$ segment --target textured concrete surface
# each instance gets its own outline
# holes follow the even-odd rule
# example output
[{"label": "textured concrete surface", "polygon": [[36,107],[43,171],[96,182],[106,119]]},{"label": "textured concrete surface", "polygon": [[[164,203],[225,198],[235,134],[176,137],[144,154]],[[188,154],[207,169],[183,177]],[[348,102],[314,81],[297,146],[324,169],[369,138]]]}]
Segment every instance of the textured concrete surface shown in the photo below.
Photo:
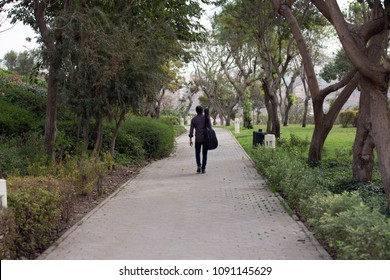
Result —
[{"label": "textured concrete surface", "polygon": [[330,259],[328,255],[302,223],[287,214],[276,195],[270,192],[251,161],[230,132],[222,129],[216,129],[220,145],[216,150],[210,151],[206,174],[197,174],[193,147],[188,146],[188,136],[184,135],[178,138],[176,151],[171,157],[151,163],[135,178],[101,204],[78,224],[72,228],[39,258],[42,259],[141,259],[204,259],[269,259],[273,260],[292,259]]}]

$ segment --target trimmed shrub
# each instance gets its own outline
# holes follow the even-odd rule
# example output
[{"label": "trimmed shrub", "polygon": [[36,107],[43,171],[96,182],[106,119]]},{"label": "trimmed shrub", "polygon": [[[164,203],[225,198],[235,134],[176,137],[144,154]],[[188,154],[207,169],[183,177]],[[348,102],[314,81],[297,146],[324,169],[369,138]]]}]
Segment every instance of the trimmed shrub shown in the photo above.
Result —
[{"label": "trimmed shrub", "polygon": [[119,133],[116,142],[116,151],[120,154],[115,154],[115,158],[119,160],[122,163],[126,163],[126,165],[138,165],[142,163],[145,159],[146,152],[143,147],[143,143],[138,138],[133,135],[122,132],[123,133]]},{"label": "trimmed shrub", "polygon": [[[131,134],[129,134],[126,128],[126,121],[120,128],[116,141],[115,146],[115,152],[114,156],[115,162],[121,165],[138,165],[142,163],[145,159],[146,155],[146,151],[144,150],[142,141],[135,136]],[[105,123],[103,128],[104,130],[103,149],[106,151],[110,151],[110,147],[112,138],[112,135],[114,131],[114,125],[111,123]]]},{"label": "trimmed shrub", "polygon": [[357,126],[358,112],[358,110],[347,110],[339,113],[339,120],[343,128],[344,127],[348,127],[348,125],[355,127]]},{"label": "trimmed shrub", "polygon": [[162,115],[159,120],[164,123],[171,125],[179,125],[180,123],[180,117],[175,115]]},{"label": "trimmed shrub", "polygon": [[180,125],[175,125],[174,127],[175,135],[176,137],[182,135],[182,134],[187,132],[187,129],[184,127]]},{"label": "trimmed shrub", "polygon": [[130,134],[141,140],[143,147],[146,152],[146,156],[150,158],[157,159],[170,155],[173,150],[174,146],[174,138],[175,136],[173,127],[162,122],[154,119],[143,117],[132,117],[124,123],[122,127],[124,133]]},{"label": "trimmed shrub", "polygon": [[7,209],[3,209],[0,213],[0,260],[9,259],[15,259],[16,257],[15,241],[16,237],[16,229],[15,218],[11,210]]},{"label": "trimmed shrub", "polygon": [[58,225],[61,218],[61,197],[60,188],[61,184],[55,179],[46,177],[40,178],[27,177],[25,178],[12,178],[7,181],[8,185],[8,204],[15,216],[16,230],[15,247],[17,256],[31,259],[36,257],[36,253],[44,250],[56,234]]}]

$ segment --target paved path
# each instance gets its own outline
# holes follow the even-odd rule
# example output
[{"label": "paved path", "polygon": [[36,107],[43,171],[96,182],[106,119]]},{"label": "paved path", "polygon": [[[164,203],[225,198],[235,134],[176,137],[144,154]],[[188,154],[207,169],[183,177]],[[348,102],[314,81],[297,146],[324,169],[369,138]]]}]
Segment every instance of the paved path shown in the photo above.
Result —
[{"label": "paved path", "polygon": [[258,174],[252,162],[230,133],[222,129],[217,129],[220,147],[213,151],[209,151],[209,160],[206,174],[195,174],[194,149],[188,146],[188,136],[184,135],[177,139],[177,152],[169,158],[154,162],[142,170],[138,176],[129,182],[119,191],[106,200],[78,224],[71,229],[39,258],[44,259],[168,259],[280,259],[329,259],[329,256],[301,223],[287,214],[277,197],[266,188],[264,181]]}]

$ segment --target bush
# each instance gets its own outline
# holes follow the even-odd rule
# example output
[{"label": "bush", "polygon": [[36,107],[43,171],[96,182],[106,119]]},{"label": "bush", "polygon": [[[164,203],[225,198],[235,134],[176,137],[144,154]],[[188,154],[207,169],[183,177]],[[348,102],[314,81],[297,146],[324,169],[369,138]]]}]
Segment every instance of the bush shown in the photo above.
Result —
[{"label": "bush", "polygon": [[308,222],[312,227],[318,238],[325,240],[329,248],[335,251],[338,259],[390,259],[390,224],[388,220],[375,209],[371,209],[364,204],[360,196],[356,191],[351,193],[319,195],[312,196],[309,200],[302,204],[303,214],[308,217]]},{"label": "bush", "polygon": [[160,121],[167,124],[172,125],[179,125],[180,123],[180,117],[175,115],[163,115],[160,117]]},{"label": "bush", "polygon": [[339,120],[343,128],[344,127],[348,127],[348,125],[355,127],[357,126],[358,112],[358,110],[347,110],[339,113]]},{"label": "bush", "polygon": [[11,136],[16,136],[29,132],[35,122],[34,117],[32,113],[22,108],[9,103],[1,99],[0,100],[0,135]]},{"label": "bush", "polygon": [[[19,173],[24,169],[25,171],[26,165],[25,158],[24,158],[20,155],[20,151],[18,147],[16,145],[12,145],[9,140],[8,142],[2,140],[4,139],[0,139],[0,174],[2,174],[2,176],[6,178],[8,176],[13,173]],[[13,144],[16,141],[12,141]]]},{"label": "bush", "polygon": [[175,135],[176,137],[182,135],[182,134],[187,132],[187,129],[184,127],[180,125],[175,125],[174,127]]},{"label": "bush", "polygon": [[174,131],[173,127],[162,122],[154,119],[143,117],[132,117],[123,124],[122,128],[124,133],[130,134],[141,140],[143,147],[146,152],[146,156],[150,158],[157,159],[167,156],[173,151],[174,145]]},{"label": "bush", "polygon": [[307,139],[302,139],[293,134],[291,134],[289,139],[278,139],[278,145],[281,149],[285,150],[290,154],[297,157],[302,158],[302,156],[307,150],[310,144],[310,141],[306,138]]},{"label": "bush", "polygon": [[32,88],[26,87],[23,88],[19,86],[18,87],[7,90],[4,91],[5,95],[4,94],[3,100],[14,105],[18,107],[23,108],[29,111],[39,118],[43,118],[45,116],[46,106],[46,101],[45,97],[38,93]]},{"label": "bush", "polygon": [[388,217],[389,213],[386,198],[383,192],[383,188],[379,187],[374,184],[360,184],[344,178],[350,178],[351,167],[349,162],[349,174],[346,170],[347,155],[324,163],[319,167],[310,169],[300,153],[306,145],[300,145],[298,140],[293,138],[280,144],[275,150],[262,147],[258,147],[252,151],[252,157],[261,173],[268,181],[271,187],[280,192],[285,197],[289,204],[309,225],[319,239],[326,243],[330,252],[339,259],[390,259],[390,223]]},{"label": "bush", "polygon": [[138,165],[142,163],[145,159],[146,151],[144,150],[142,142],[138,138],[133,135],[127,134],[121,131],[118,135],[116,142],[116,149],[117,153],[115,155],[115,159],[119,160],[121,164],[125,163],[127,165]]},{"label": "bush", "polygon": [[321,185],[318,183],[319,173],[318,169],[312,169],[304,162],[297,158],[292,159],[292,156],[285,151],[280,149],[275,150],[259,146],[253,150],[253,158],[261,173],[267,180],[273,189],[281,193],[288,201],[291,207],[295,209],[299,209],[300,201],[305,198],[322,191]]},{"label": "bush", "polygon": [[20,137],[15,137],[10,139],[6,138],[0,138],[0,173],[3,173],[3,176],[14,175],[28,175],[27,167],[29,162],[33,162],[39,159],[44,153],[42,143],[43,143],[42,136],[35,133],[29,133],[31,134],[26,134]]},{"label": "bush", "polygon": [[57,125],[58,132],[57,130],[56,136],[55,149],[57,158],[64,159],[68,155],[76,155],[78,147],[77,146],[79,141],[77,133],[78,125],[76,120],[58,120]]},{"label": "bush", "polygon": [[[146,155],[146,151],[144,150],[142,141],[135,136],[128,133],[126,121],[120,128],[117,137],[115,145],[115,152],[114,156],[115,162],[121,165],[138,165],[142,163],[145,159]],[[110,147],[111,143],[112,135],[114,131],[114,125],[111,123],[105,123],[104,128],[103,126],[105,136],[103,140],[103,147],[104,151],[110,151]]]},{"label": "bush", "polygon": [[8,209],[3,209],[0,213],[0,260],[9,259],[16,259],[15,239],[16,241],[16,229],[15,218],[12,211]]},{"label": "bush", "polygon": [[36,258],[36,253],[44,250],[56,235],[61,214],[61,207],[62,203],[60,188],[60,183],[56,180],[48,177],[40,178],[27,177],[25,178],[13,178],[7,181],[8,185],[8,204],[10,209],[14,213],[16,226],[16,236],[15,241],[16,255],[20,257],[32,258]]}]

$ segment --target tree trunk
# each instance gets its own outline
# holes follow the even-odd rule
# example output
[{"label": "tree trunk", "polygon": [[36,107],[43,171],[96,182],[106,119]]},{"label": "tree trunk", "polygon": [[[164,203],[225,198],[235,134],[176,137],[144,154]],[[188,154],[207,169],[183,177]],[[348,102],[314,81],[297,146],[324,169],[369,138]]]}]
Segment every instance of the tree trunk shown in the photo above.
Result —
[{"label": "tree trunk", "polygon": [[278,114],[278,97],[275,95],[277,94],[273,94],[271,98],[271,104],[273,109],[272,112],[273,113],[272,118],[272,131],[271,133],[275,135],[276,138],[280,138],[280,120]]},{"label": "tree trunk", "polygon": [[289,120],[289,113],[293,104],[294,103],[289,102],[285,110],[285,115],[284,117],[283,126],[288,126]]},{"label": "tree trunk", "polygon": [[390,209],[390,124],[387,93],[388,87],[388,80],[386,84],[380,85],[375,84],[368,80],[366,86],[370,93],[370,105],[372,125],[372,137],[378,154],[379,166],[383,187],[386,194],[389,207]]},{"label": "tree trunk", "polygon": [[307,95],[304,102],[304,109],[302,121],[302,127],[306,127],[307,122],[307,118],[309,103],[309,99],[310,99]]},{"label": "tree trunk", "polygon": [[370,99],[369,94],[365,90],[361,92],[359,107],[359,113],[356,133],[353,152],[353,179],[359,181],[366,182],[371,181],[372,177],[374,159],[373,154],[374,145],[373,140],[370,134],[371,123],[370,106]]},{"label": "tree trunk", "polygon": [[116,122],[116,125],[113,133],[110,145],[110,153],[113,158],[115,155],[115,151],[116,141],[119,131],[120,126],[125,118],[127,111],[127,110],[125,107],[123,110],[122,108],[120,115],[119,114],[119,118]]},{"label": "tree trunk", "polygon": [[224,123],[224,117],[220,115],[220,125],[222,126]]},{"label": "tree trunk", "polygon": [[56,138],[56,129],[57,131],[56,123],[57,115],[58,99],[57,94],[58,82],[57,78],[59,71],[60,67],[59,63],[55,57],[51,57],[50,62],[49,72],[48,79],[48,93],[46,103],[45,131],[44,146],[46,152],[48,156],[55,160],[55,150],[54,146]]},{"label": "tree trunk", "polygon": [[[45,18],[46,6],[46,1],[42,1],[34,0],[34,15],[37,26],[42,38],[42,40],[48,52],[49,65],[48,90],[46,105],[45,127],[44,146],[45,150],[48,156],[55,160],[55,151],[54,147],[56,136],[56,124],[58,99],[57,95],[58,87],[58,81],[57,79],[61,65],[61,60],[57,51],[57,47],[61,42],[62,36],[61,32],[56,32],[55,36],[51,36],[50,31]],[[63,8],[67,9],[69,7],[65,4]]]},{"label": "tree trunk", "polygon": [[333,122],[330,124],[325,122],[324,118],[322,118],[322,125],[315,125],[309,150],[309,152],[308,161],[311,166],[316,166],[321,162],[322,158],[322,153],[324,144],[327,137],[332,128],[333,124]]},{"label": "tree trunk", "polygon": [[229,113],[227,117],[226,116],[226,121],[225,125],[228,126],[230,126],[231,122],[231,117]]},{"label": "tree trunk", "polygon": [[93,153],[94,155],[98,155],[100,153],[103,143],[103,114],[101,113],[98,114],[97,132],[96,141],[94,147]]},{"label": "tree trunk", "polygon": [[[373,169],[374,165],[374,150],[375,146],[370,132],[371,128],[370,94],[367,90],[370,90],[370,85],[363,77],[360,81],[361,93],[359,103],[359,111],[356,136],[355,138],[353,158],[353,179],[364,182],[368,182],[372,180]],[[370,41],[368,51],[369,60],[375,63],[380,63],[381,59],[381,52],[377,51],[381,48],[384,38],[383,34],[380,34],[373,37]]]},{"label": "tree trunk", "polygon": [[280,122],[278,114],[278,105],[279,107],[278,98],[276,94],[277,93],[271,93],[269,87],[266,82],[267,81],[263,81],[263,88],[265,95],[265,101],[268,114],[267,133],[274,134],[276,138],[280,138]]}]

